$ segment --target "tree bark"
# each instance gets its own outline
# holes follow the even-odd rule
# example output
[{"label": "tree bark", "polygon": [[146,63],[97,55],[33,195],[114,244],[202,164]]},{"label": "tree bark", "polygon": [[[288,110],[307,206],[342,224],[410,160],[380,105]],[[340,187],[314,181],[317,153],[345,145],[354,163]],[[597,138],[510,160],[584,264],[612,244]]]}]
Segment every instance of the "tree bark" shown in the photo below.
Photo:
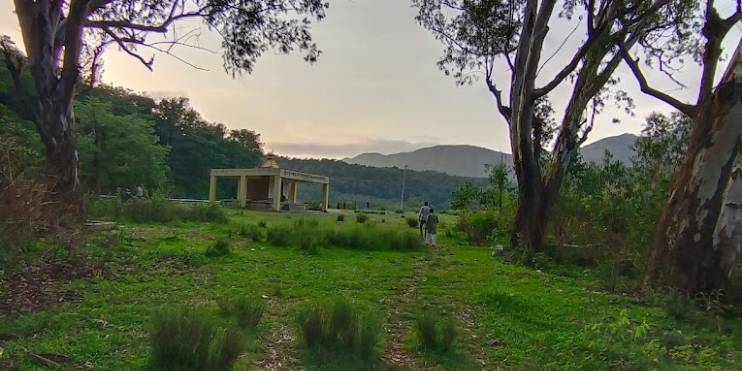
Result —
[{"label": "tree bark", "polygon": [[43,127],[46,132],[42,136],[46,151],[46,158],[45,175],[47,186],[47,202],[61,215],[70,215],[79,221],[84,221],[83,194],[79,179],[77,143],[74,127],[74,118],[71,101],[58,101],[52,103],[43,110],[39,127]]},{"label": "tree bark", "polygon": [[735,267],[742,256],[742,142],[742,83],[731,81],[721,85],[711,97],[699,107],[698,114],[693,118],[694,124],[688,151],[658,228],[654,250],[650,258],[646,283],[650,287],[672,286],[691,293],[707,292],[725,287]]}]

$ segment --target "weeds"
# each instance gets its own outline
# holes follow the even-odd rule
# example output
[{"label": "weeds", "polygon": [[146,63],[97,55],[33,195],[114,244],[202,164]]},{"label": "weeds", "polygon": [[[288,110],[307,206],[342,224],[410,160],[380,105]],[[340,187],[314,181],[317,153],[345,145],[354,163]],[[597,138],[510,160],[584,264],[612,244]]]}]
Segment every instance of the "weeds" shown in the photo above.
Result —
[{"label": "weeds", "polygon": [[318,246],[331,246],[361,250],[384,250],[407,251],[416,250],[422,248],[422,242],[416,234],[407,232],[385,230],[373,226],[339,230],[318,228],[319,226],[307,227],[304,223],[304,227],[296,227],[292,229],[284,227],[277,227],[268,229],[268,242],[278,247],[296,246],[313,254]]},{"label": "weeds", "polygon": [[361,224],[366,222],[369,220],[369,216],[365,214],[357,214],[356,217],[356,221]]},{"label": "weeds", "polygon": [[362,359],[366,360],[371,358],[381,337],[380,327],[377,320],[371,315],[367,309],[343,299],[335,299],[330,301],[316,301],[310,304],[299,313],[297,321],[302,343],[307,348],[319,354],[330,352],[337,352],[341,354],[352,354]]},{"label": "weeds", "polygon": [[205,312],[190,308],[184,307],[177,310],[164,311],[157,313],[154,319],[154,326],[151,336],[151,362],[154,370],[181,371],[224,371],[231,370],[240,355],[245,349],[245,343],[239,332],[233,327],[221,327],[210,317]]},{"label": "weeds", "polygon": [[214,244],[207,247],[205,252],[205,256],[211,258],[215,258],[225,256],[230,254],[232,250],[230,245],[228,241],[224,240],[217,240]]},{"label": "weeds", "polygon": [[255,329],[262,319],[266,306],[265,301],[248,296],[243,295],[233,298],[223,298],[217,301],[222,315],[235,318],[240,327],[250,329]]},{"label": "weeds", "polygon": [[446,353],[452,349],[456,334],[456,330],[454,322],[451,317],[440,318],[427,311],[416,318],[416,326],[417,344],[418,348],[429,351],[433,351],[442,353]]},{"label": "weeds", "polygon": [[336,220],[339,222],[341,222],[345,220],[345,215],[343,214],[341,214],[337,216]]},{"label": "weeds", "polygon": [[264,237],[263,231],[258,225],[252,224],[242,225],[240,230],[239,235],[245,238],[249,239],[254,242],[259,242],[263,241]]},{"label": "weeds", "polygon": [[405,220],[407,224],[410,228],[417,228],[418,226],[418,219],[414,217],[407,217]]}]

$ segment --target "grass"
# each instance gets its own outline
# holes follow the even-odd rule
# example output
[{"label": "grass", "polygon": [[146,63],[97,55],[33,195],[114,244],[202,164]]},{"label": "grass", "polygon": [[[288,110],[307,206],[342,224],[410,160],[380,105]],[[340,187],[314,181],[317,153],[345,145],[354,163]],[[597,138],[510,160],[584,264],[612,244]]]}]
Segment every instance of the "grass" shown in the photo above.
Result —
[{"label": "grass", "polygon": [[[65,276],[36,285],[28,280],[17,297],[47,300],[28,312],[0,312],[0,369],[5,369],[40,370],[48,369],[30,354],[53,356],[69,370],[80,367],[98,370],[146,370],[159,348],[153,346],[152,329],[162,321],[152,314],[175,305],[198,307],[199,316],[224,335],[229,327],[246,339],[235,361],[234,370],[296,369],[321,370],[367,369],[492,370],[739,370],[742,363],[742,323],[739,317],[699,308],[689,300],[626,296],[600,291],[602,284],[596,271],[565,267],[560,275],[509,263],[506,257],[493,257],[490,249],[467,246],[441,234],[438,250],[393,248],[392,241],[419,243],[419,236],[406,225],[405,215],[387,216],[385,224],[372,217],[365,223],[338,223],[336,214],[309,216],[267,212],[228,211],[229,223],[176,220],[165,223],[128,223],[121,230],[89,236],[80,249],[103,269],[75,278]],[[328,356],[303,356],[297,317],[304,309],[343,296],[367,314],[379,320],[373,348],[367,359],[356,353],[356,368],[329,361]],[[419,309],[433,310],[438,328],[436,338],[441,340],[447,315],[456,323],[454,346],[446,352],[419,352],[403,344],[417,330]],[[309,236],[313,230],[319,238],[317,254],[306,254],[292,236]],[[265,241],[243,237],[239,232],[242,226],[257,225],[267,233]],[[215,250],[220,240],[228,244],[230,253],[214,259],[205,256],[208,249]],[[245,300],[238,310],[233,302],[227,316],[218,316],[223,299]],[[30,278],[45,272],[37,259],[28,259]],[[50,247],[39,248],[39,256],[50,262]],[[441,214],[441,219],[455,224],[455,216]],[[181,349],[199,348],[191,341]]]},{"label": "grass", "polygon": [[173,371],[227,371],[232,369],[238,358],[245,350],[245,343],[240,333],[232,327],[220,327],[208,312],[187,307],[177,309],[164,310],[156,315],[153,320],[154,324],[151,336],[151,365],[154,370]]}]

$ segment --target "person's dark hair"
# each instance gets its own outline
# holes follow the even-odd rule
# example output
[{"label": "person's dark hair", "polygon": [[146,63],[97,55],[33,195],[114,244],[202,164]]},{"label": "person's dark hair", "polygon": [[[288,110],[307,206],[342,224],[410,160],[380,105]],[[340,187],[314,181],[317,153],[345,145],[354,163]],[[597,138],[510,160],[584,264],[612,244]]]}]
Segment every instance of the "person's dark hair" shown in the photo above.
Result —
[{"label": "person's dark hair", "polygon": [[432,208],[430,208],[430,213],[434,213],[434,209]]},{"label": "person's dark hair", "polygon": [[428,206],[428,202],[426,202],[428,201],[424,202],[424,206]]}]

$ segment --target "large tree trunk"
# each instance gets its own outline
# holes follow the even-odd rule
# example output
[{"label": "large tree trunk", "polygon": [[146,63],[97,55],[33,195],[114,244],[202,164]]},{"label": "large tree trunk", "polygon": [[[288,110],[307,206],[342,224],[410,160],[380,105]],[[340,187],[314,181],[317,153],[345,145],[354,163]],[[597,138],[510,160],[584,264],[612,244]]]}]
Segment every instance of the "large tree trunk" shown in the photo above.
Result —
[{"label": "large tree trunk", "polygon": [[64,101],[60,102],[54,102],[42,108],[44,111],[41,115],[43,121],[37,126],[45,130],[42,137],[46,150],[46,159],[45,174],[47,185],[47,200],[54,211],[64,215],[70,215],[79,220],[84,220],[83,195],[79,179],[77,146],[72,107],[72,102]]},{"label": "large tree trunk", "polygon": [[731,82],[721,85],[709,100],[702,105],[694,120],[694,127],[685,161],[681,169],[658,228],[655,247],[648,267],[647,285],[654,287],[672,286],[691,293],[708,292],[725,286],[741,256],[742,236],[742,122],[742,84]]}]

